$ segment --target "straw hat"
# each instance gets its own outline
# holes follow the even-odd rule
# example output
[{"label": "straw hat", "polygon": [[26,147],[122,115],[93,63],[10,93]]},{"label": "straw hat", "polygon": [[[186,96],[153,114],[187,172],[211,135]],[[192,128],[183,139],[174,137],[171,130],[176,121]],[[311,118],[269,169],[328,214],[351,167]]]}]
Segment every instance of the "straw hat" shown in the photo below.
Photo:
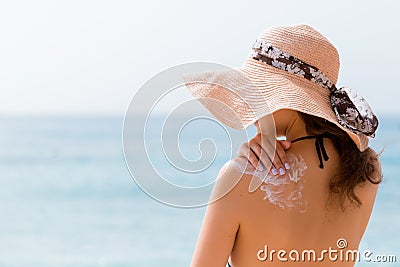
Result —
[{"label": "straw hat", "polygon": [[367,102],[359,95],[349,88],[336,88],[340,65],[338,52],[328,39],[311,27],[306,25],[296,25],[294,26],[278,26],[267,29],[260,34],[253,46],[251,53],[245,60],[244,65],[238,68],[211,72],[189,74],[184,77],[185,84],[193,95],[218,119],[223,123],[233,128],[240,129],[246,128],[259,119],[281,109],[291,109],[323,118],[335,124],[346,132],[355,143],[360,151],[368,149],[368,137],[373,137],[379,122]]}]

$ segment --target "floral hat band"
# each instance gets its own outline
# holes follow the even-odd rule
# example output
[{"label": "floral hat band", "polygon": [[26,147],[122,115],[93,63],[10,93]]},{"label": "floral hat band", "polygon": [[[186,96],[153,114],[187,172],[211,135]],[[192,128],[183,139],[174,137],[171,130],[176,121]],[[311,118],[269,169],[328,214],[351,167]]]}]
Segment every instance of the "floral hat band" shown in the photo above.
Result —
[{"label": "floral hat band", "polygon": [[373,138],[378,125],[378,120],[371,108],[364,98],[348,87],[336,88],[335,84],[322,72],[318,68],[314,67],[287,53],[282,51],[263,40],[257,39],[253,46],[251,56],[252,58],[277,68],[302,77],[307,79],[330,91],[330,104],[340,124],[354,133],[362,133]]}]

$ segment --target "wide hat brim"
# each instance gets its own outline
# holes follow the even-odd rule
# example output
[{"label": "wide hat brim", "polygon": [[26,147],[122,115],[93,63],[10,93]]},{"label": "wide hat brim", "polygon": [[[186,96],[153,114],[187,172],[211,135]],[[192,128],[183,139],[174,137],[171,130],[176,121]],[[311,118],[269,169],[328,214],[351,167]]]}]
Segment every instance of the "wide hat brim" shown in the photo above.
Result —
[{"label": "wide hat brim", "polygon": [[243,66],[233,69],[226,69],[219,71],[197,73],[189,74],[184,76],[184,81],[191,94],[201,102],[219,121],[228,126],[237,129],[245,129],[259,119],[281,109],[291,109],[322,118],[333,123],[348,134],[360,151],[365,151],[368,147],[368,137],[361,133],[355,133],[340,125],[330,103],[330,92],[316,84],[304,78],[291,73],[286,72],[248,57]]}]

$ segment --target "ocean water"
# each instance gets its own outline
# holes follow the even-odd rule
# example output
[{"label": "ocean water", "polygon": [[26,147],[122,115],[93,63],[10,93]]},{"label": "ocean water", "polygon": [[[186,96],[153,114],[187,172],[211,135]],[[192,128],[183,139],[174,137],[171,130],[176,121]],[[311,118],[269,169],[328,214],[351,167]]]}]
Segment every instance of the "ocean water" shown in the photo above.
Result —
[{"label": "ocean water", "polygon": [[[131,177],[125,163],[122,146],[122,117],[0,117],[0,266],[46,267],[51,266],[147,266],[188,266],[202,221],[205,208],[176,208],[158,202],[143,192]],[[377,254],[397,256],[397,263],[372,263],[360,262],[356,266],[400,266],[400,256],[400,178],[400,117],[382,117],[377,137],[370,145],[377,150],[386,147],[381,158],[385,182],[380,187],[372,217],[359,249],[368,249]],[[219,168],[230,157],[228,152],[214,161],[210,168],[210,175],[216,175]],[[198,131],[194,130],[182,138],[182,147],[196,143]],[[215,143],[224,142],[224,136],[217,134],[214,138]],[[154,164],[162,164],[163,157],[156,158]],[[138,156],[138,161],[147,159]]]}]

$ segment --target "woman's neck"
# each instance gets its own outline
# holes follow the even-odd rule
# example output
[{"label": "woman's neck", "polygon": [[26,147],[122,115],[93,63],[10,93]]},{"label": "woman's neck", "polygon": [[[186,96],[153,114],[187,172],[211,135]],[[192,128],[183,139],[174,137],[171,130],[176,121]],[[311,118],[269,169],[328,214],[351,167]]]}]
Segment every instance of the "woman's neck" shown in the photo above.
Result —
[{"label": "woman's neck", "polygon": [[[281,137],[285,136],[287,140],[293,140],[300,137],[307,135],[306,126],[300,115],[297,111],[284,109],[286,110],[280,110],[273,113],[274,120],[276,131],[276,136]],[[271,132],[266,129],[261,129],[261,133],[271,134]],[[265,123],[260,125],[265,125],[264,128],[270,126],[270,124]],[[259,123],[256,127],[260,127]],[[257,130],[260,131],[260,129]]]},{"label": "woman's neck", "polygon": [[304,122],[301,118],[299,114],[296,111],[296,116],[294,116],[292,120],[287,123],[286,125],[280,126],[283,128],[279,129],[277,127],[277,134],[279,137],[278,132],[283,133],[287,140],[293,140],[300,137],[308,135],[306,130],[306,126]]}]

